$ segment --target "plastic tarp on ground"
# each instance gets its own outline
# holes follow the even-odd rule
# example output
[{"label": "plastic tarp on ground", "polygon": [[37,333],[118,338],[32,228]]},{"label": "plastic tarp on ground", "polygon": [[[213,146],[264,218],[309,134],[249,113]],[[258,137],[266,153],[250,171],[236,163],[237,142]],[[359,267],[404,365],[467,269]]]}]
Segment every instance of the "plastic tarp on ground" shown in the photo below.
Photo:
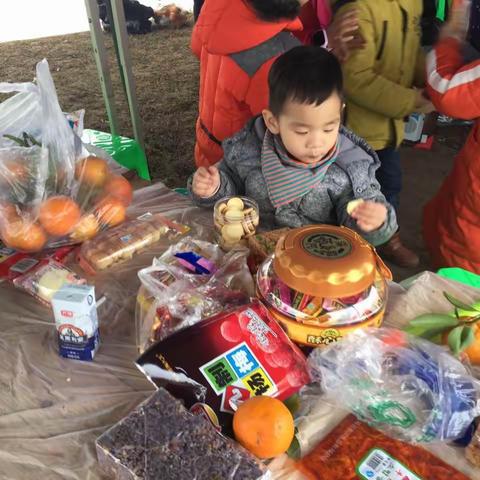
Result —
[{"label": "plastic tarp on ground", "polygon": [[[136,273],[139,269],[151,264],[152,257],[159,254],[167,248],[169,242],[165,241],[148,253],[136,257],[129,263],[97,276],[95,280],[98,297],[105,296],[106,300],[99,308],[101,347],[94,361],[90,363],[64,359],[58,356],[55,330],[51,311],[23,293],[6,284],[2,285],[0,291],[0,480],[41,479],[56,480],[92,480],[101,478],[96,458],[95,440],[105,430],[125,416],[150,394],[153,387],[134,366],[137,353],[135,342],[135,301],[139,283]],[[393,286],[388,323],[399,326],[412,316],[432,308],[449,308],[442,301],[441,293],[445,288],[465,300],[474,299],[478,292],[426,273],[418,279],[408,293],[398,286]],[[211,214],[191,207],[189,200],[168,190],[161,183],[136,191],[130,214],[134,217],[147,212],[163,213],[179,222],[188,223],[192,228],[192,234],[209,240],[211,233]],[[341,411],[334,411],[320,401],[316,415],[299,427],[301,444],[306,450],[336,425],[346,413]],[[440,447],[433,451],[472,478],[480,478],[480,473],[469,468],[461,452],[447,447]],[[273,478],[293,479],[302,477],[296,475],[290,461],[283,456],[272,463]]]}]

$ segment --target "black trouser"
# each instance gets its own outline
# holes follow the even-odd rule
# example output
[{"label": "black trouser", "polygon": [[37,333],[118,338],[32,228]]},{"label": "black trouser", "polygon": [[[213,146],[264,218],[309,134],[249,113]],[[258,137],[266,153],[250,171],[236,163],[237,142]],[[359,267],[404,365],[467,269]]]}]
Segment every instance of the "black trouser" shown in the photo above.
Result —
[{"label": "black trouser", "polygon": [[193,7],[194,20],[197,21],[199,15],[205,0],[194,0],[194,9]]},{"label": "black trouser", "polygon": [[402,189],[402,171],[399,151],[395,148],[390,147],[376,152],[380,160],[381,164],[376,173],[376,177],[381,186],[381,190],[386,199],[394,208],[398,216],[398,211],[400,203],[400,193]]}]

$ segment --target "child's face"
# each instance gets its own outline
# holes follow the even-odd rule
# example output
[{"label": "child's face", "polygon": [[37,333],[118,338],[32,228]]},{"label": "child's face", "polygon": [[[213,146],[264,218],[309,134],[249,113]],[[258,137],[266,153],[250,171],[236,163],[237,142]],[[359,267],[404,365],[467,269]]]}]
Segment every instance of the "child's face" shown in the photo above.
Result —
[{"label": "child's face", "polygon": [[295,101],[287,101],[278,117],[274,116],[269,110],[264,110],[263,115],[267,127],[274,135],[279,135],[286,149],[293,158],[305,164],[313,164],[319,162],[329,153],[336,143],[341,123],[341,115],[343,104],[339,95],[335,92],[321,104],[317,106],[310,104],[302,104]]}]

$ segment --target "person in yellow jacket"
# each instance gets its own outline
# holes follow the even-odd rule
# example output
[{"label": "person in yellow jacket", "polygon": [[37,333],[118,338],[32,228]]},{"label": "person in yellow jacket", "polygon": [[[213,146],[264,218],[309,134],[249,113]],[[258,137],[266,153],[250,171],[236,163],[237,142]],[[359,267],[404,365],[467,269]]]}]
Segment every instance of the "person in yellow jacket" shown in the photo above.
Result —
[{"label": "person in yellow jacket", "polygon": [[[360,34],[365,42],[364,48],[353,52],[343,64],[347,105],[345,117],[347,126],[371,145],[377,153],[381,162],[377,177],[387,201],[398,211],[400,194],[402,186],[402,174],[398,149],[403,140],[406,117],[415,112],[429,113],[434,107],[424,95],[424,56],[421,46],[421,36],[420,21],[422,14],[422,2],[418,0],[338,0],[334,6],[336,15],[344,14],[348,9],[356,9]],[[419,261],[418,256],[403,245],[397,233],[388,244],[379,249],[384,258],[402,267],[415,267]]]}]

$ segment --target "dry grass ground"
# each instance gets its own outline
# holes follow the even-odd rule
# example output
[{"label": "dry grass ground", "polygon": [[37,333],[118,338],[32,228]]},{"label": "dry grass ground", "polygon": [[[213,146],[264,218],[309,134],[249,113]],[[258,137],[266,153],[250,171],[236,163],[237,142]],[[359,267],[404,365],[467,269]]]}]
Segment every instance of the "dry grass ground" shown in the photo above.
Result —
[{"label": "dry grass ground", "polygon": [[[183,186],[186,178],[193,168],[194,125],[197,109],[198,87],[198,62],[189,49],[191,29],[185,28],[180,30],[164,29],[146,35],[129,37],[133,69],[137,86],[137,94],[145,131],[147,153],[153,178],[160,178],[173,187]],[[48,59],[59,97],[60,103],[65,112],[84,108],[86,111],[85,124],[88,128],[109,131],[107,118],[88,32],[71,35],[0,44],[0,81],[18,82],[31,81],[34,76],[36,63],[44,58]],[[132,136],[127,104],[124,98],[110,34],[105,35],[111,66],[121,129],[123,135]]]}]

